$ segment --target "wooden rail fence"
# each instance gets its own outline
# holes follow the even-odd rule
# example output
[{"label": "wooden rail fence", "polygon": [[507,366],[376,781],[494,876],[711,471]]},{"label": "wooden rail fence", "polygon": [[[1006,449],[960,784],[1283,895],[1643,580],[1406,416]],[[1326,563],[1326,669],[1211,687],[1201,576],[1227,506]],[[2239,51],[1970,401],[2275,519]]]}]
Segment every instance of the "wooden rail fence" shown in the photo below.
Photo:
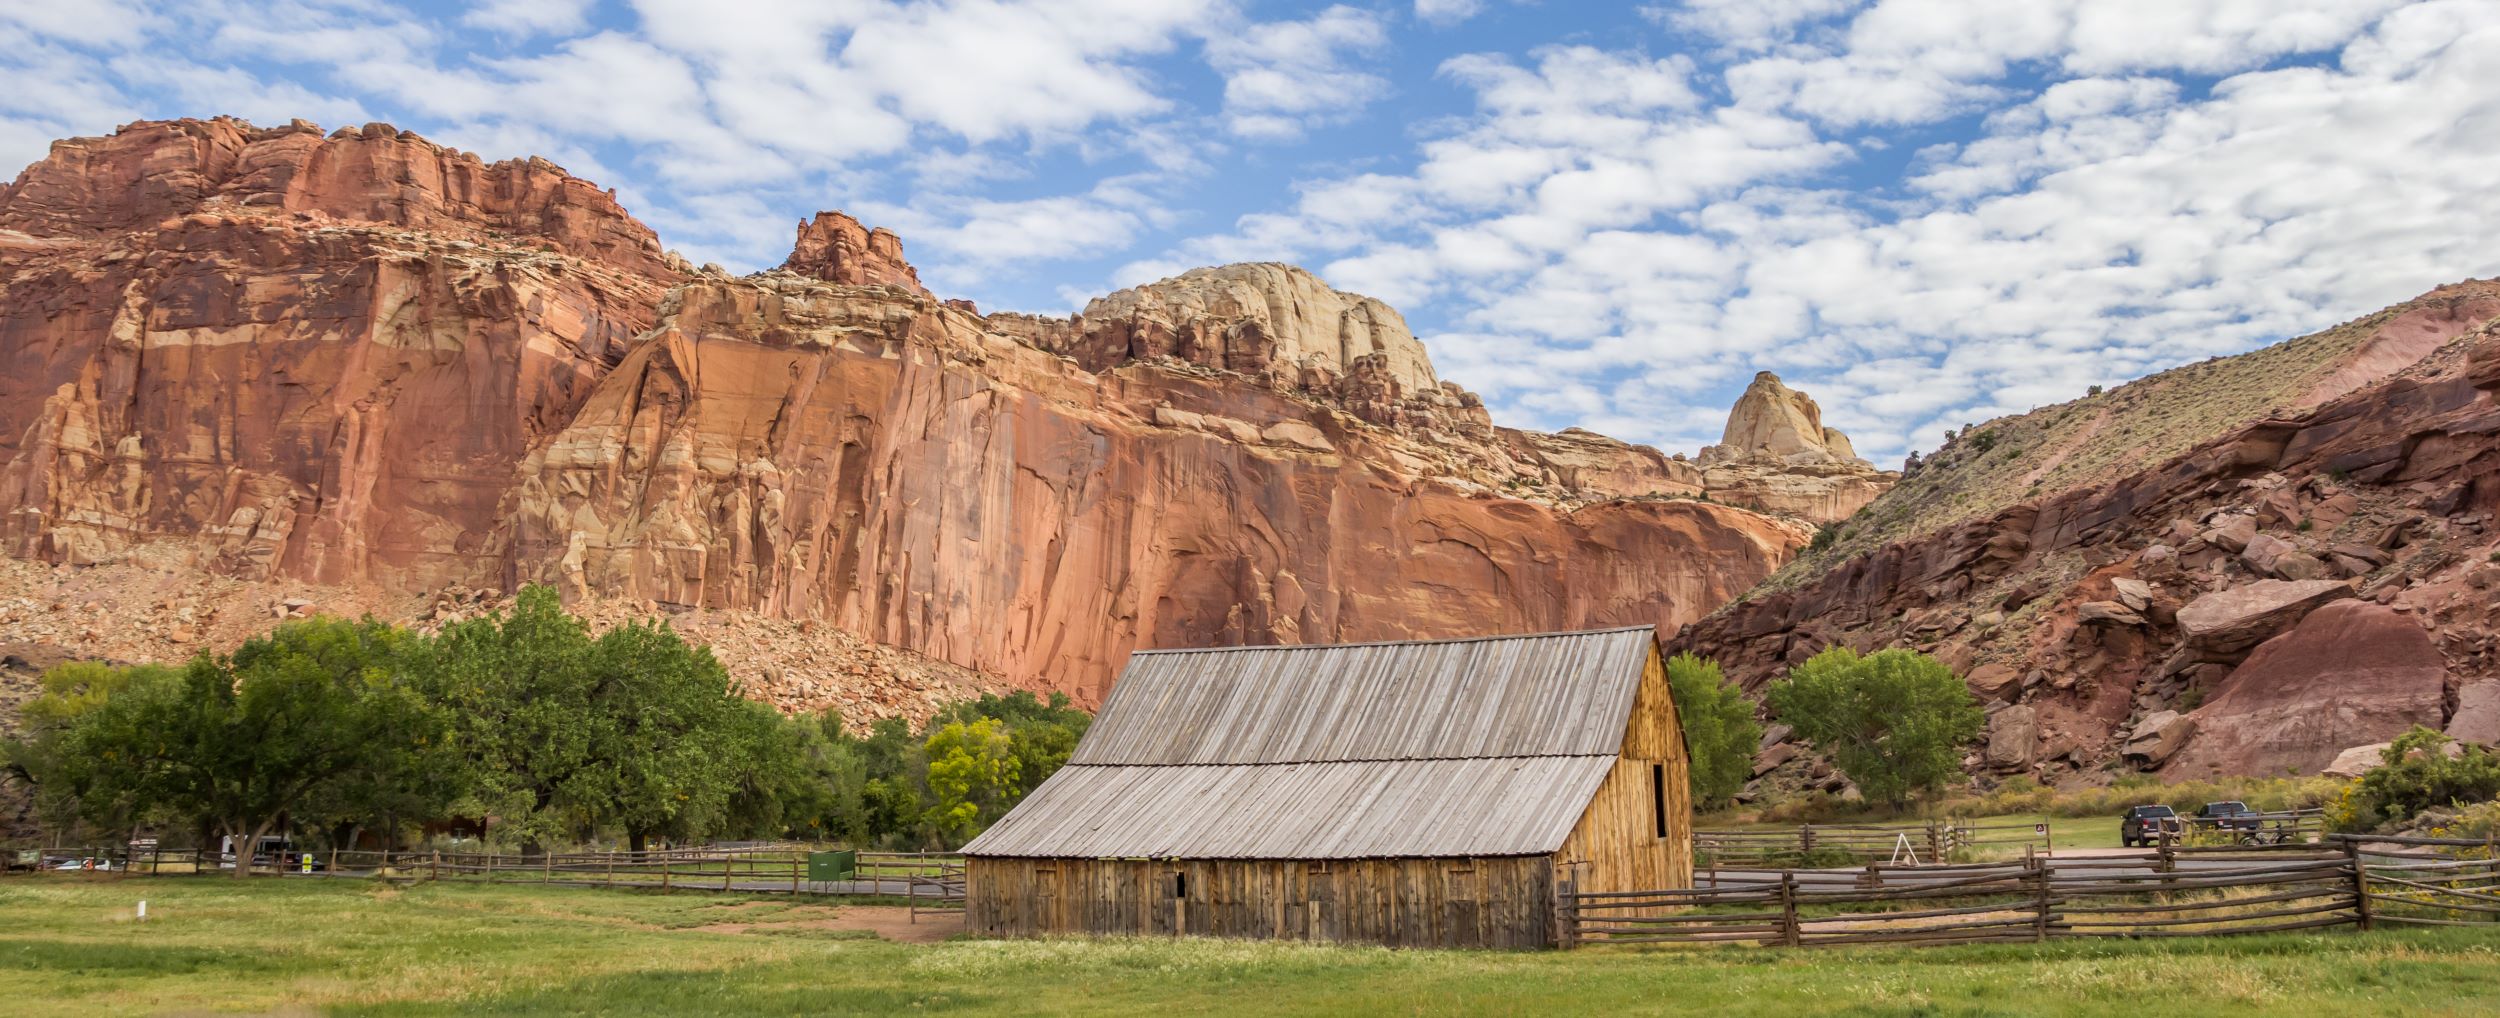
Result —
[{"label": "wooden rail fence", "polygon": [[[282,861],[263,858],[252,863],[254,872],[305,878],[346,877],[403,880],[457,880],[756,893],[833,893],[907,898],[914,913],[962,907],[963,863],[954,853],[858,852],[853,878],[831,883],[807,881],[807,846],[523,854],[427,850],[394,852],[339,850],[287,855]],[[55,848],[43,851],[46,858],[95,861],[94,872],[153,874],[231,874],[235,861],[216,852]]]},{"label": "wooden rail fence", "polygon": [[2324,845],[2168,846],[2159,855],[2060,860],[2037,855],[2007,863],[1890,868],[1871,881],[1855,871],[1779,870],[1705,887],[1643,891],[1562,894],[1558,902],[1565,946],[1595,943],[1744,943],[1789,947],[1859,944],[1937,944],[2103,937],[2135,938],[2257,934],[2346,926],[2370,929],[2380,923],[2455,925],[2500,922],[2500,859],[2489,843],[2459,840],[2336,836]]}]

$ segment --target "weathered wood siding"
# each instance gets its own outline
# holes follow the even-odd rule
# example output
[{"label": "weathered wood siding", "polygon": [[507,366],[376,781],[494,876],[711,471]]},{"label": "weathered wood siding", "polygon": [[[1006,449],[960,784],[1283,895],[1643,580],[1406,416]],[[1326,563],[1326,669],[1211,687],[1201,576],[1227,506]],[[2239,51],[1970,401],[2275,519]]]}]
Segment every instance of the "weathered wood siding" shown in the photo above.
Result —
[{"label": "weathered wood siding", "polygon": [[1197,936],[1363,942],[1405,947],[1538,948],[1554,943],[1553,868],[1549,856],[1309,861],[1277,860],[1115,860],[972,857],[967,859],[967,924],[975,934],[1012,937],[1051,934]]},{"label": "weathered wood siding", "polygon": [[[1688,757],[1661,659],[1653,650],[1646,663],[1624,737],[1622,753],[1570,835],[1557,859],[1563,876],[1576,882],[1579,891],[1615,891],[1689,887],[1692,879],[1692,829]],[[1664,798],[1666,836],[1659,834],[1659,799]]]}]

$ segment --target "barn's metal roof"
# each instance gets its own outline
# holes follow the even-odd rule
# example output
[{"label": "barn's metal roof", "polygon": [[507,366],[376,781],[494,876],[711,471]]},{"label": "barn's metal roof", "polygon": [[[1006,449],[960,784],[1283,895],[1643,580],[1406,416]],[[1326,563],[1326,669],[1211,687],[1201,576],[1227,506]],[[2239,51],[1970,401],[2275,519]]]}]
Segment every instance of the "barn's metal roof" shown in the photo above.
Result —
[{"label": "barn's metal roof", "polygon": [[1106,765],[1223,764],[1617,754],[1642,670],[1654,640],[1654,628],[1639,628],[1422,642],[1154,651],[1134,653],[1070,763]]},{"label": "barn's metal roof", "polygon": [[1067,765],[963,850],[968,855],[1077,858],[1142,857],[1314,859],[1544,854],[1558,850],[1615,761],[1654,638],[1654,629],[1642,627],[1588,632],[1373,644],[1137,652]]},{"label": "barn's metal roof", "polygon": [[1548,854],[1559,849],[1613,764],[1612,755],[1244,765],[1124,766],[1066,766],[963,850],[968,856],[1102,858],[1324,859]]}]

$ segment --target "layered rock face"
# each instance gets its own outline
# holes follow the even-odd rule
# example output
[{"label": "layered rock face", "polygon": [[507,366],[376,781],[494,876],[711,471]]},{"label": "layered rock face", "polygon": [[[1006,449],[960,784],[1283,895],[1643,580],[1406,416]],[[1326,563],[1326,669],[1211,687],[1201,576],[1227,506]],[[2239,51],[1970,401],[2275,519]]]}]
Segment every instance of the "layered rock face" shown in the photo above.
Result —
[{"label": "layered rock face", "polygon": [[325,583],[495,581],[504,575],[500,508],[518,458],[563,425],[635,334],[649,328],[672,271],[650,235],[596,189],[538,161],[488,165],[383,127],[325,137],[306,126],[265,131],[226,121],[139,125],[113,138],[64,142],[0,196],[0,269],[10,273],[0,304],[0,530],[9,554],[75,564],[131,559],[238,576],[293,575]]},{"label": "layered rock face", "polygon": [[1776,374],[1759,371],[1731,412],[1721,443],[1704,448],[1699,457],[1703,483],[1714,499],[1827,524],[1843,520],[1887,491],[1898,478],[1859,458],[1846,435],[1821,423],[1821,409],[1808,395],[1786,386]]},{"label": "layered rock face", "polygon": [[[836,629],[1018,685],[1098,698],[1128,650],[1141,646],[1372,639],[1693,620],[1783,564],[1809,536],[1801,525],[1702,501],[1691,465],[1585,431],[1546,435],[1494,427],[1475,397],[1440,382],[1395,311],[1283,266],[1225,266],[1107,297],[1074,319],[990,316],[928,297],[892,236],[831,212],[803,224],[787,270],[741,279],[687,269],[599,190],[539,161],[487,164],[380,125],[324,136],[307,125],[268,130],[222,121],[135,125],[110,138],[63,142],[0,198],[0,505],[8,554],[109,575],[208,575],[266,590],[304,582],[353,593],[314,602],[379,606],[551,581],[579,600]],[[121,646],[112,621],[61,625],[77,606],[50,602],[10,610],[83,654]],[[844,705],[839,689],[796,699],[762,689],[787,706]]]},{"label": "layered rock face", "polygon": [[[1675,644],[1716,658],[1752,686],[1831,644],[1931,650],[1964,674],[1998,719],[1989,752],[1972,763],[2054,777],[2128,766],[2188,777],[2325,768],[2343,748],[2385,741],[2414,723],[2490,732],[2487,677],[2500,673],[2500,528],[2500,415],[2490,391],[2500,387],[2500,284],[2474,281],[2445,288],[2352,325],[2245,355],[2248,368],[2281,383],[2285,404],[2248,422],[2229,421],[2178,455],[1865,550],[1801,562],[1754,594],[1682,632]],[[2049,476],[2074,457],[2106,455],[2055,434],[2178,437],[2196,381],[2230,378],[2244,366],[2224,359],[2145,379],[2101,397],[1975,428],[1941,450],[1911,480],[1847,524],[1852,531],[1918,516],[1908,497],[1949,505],[1954,488]],[[2142,421],[2118,412],[2130,407],[2160,414]]]},{"label": "layered rock face", "polygon": [[925,298],[773,278],[688,284],[674,295],[673,313],[614,370],[565,431],[529,459],[516,512],[522,578],[682,604],[822,617],[872,638],[1025,683],[1097,698],[1131,647],[1386,639],[1469,632],[1683,621],[1730,597],[1783,560],[1804,535],[1751,513],[1691,500],[1623,500],[1570,509],[1473,491],[1396,468],[1407,438],[1334,408],[1228,380],[1133,363],[1096,374]]}]

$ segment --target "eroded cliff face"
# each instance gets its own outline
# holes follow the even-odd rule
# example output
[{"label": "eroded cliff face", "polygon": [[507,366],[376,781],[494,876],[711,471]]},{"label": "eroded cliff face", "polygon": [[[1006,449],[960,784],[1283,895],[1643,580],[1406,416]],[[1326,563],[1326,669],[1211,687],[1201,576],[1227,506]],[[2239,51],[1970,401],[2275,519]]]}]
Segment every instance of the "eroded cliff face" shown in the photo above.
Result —
[{"label": "eroded cliff face", "polygon": [[525,451],[562,426],[636,334],[649,328],[669,280],[652,237],[597,190],[541,162],[485,165],[385,128],[325,137],[307,127],[259,131],[232,121],[140,125],[114,138],[61,143],[0,196],[0,351],[0,532],[11,555],[80,565],[129,559],[250,578],[284,574],[322,583],[496,582],[507,572],[499,504]]},{"label": "eroded cliff face", "polygon": [[[2094,469],[2087,482],[1853,553],[1845,549],[1801,562],[1760,591],[1681,632],[1674,645],[1714,657],[1753,687],[1828,646],[1922,648],[1963,672],[1991,712],[1991,736],[1974,766],[2058,778],[2141,768],[2179,777],[2319,770],[2348,748],[2386,740],[2411,725],[2446,726],[2460,738],[2497,741],[2500,656],[2500,528],[2500,408],[2499,284],[2452,285],[2334,331],[2140,380],[2108,394],[1973,428],[1932,456],[1913,478],[1930,491],[1896,490],[1847,526],[1872,529],[1919,518],[1919,505],[2036,481],[2077,460],[2124,463],[2125,451],[2095,447],[2130,440],[2187,450],[2133,469]],[[2259,378],[2280,388],[2277,407],[2200,404],[2199,391],[2242,400]]]},{"label": "eroded cliff face", "polygon": [[[786,270],[742,279],[688,269],[600,190],[538,160],[489,164],[380,125],[323,136],[307,124],[267,130],[225,120],[135,125],[110,138],[66,142],[0,194],[0,503],[7,554],[100,577],[203,575],[267,591],[326,585],[308,604],[434,605],[544,580],[582,601],[768,621],[779,649],[763,694],[787,706],[888,710],[823,684],[865,681],[857,664],[810,661],[809,627],[850,634],[1018,685],[1097,698],[1133,647],[1418,637],[1692,620],[1750,586],[1805,543],[1806,526],[1696,499],[1698,470],[1653,450],[1581,432],[1547,435],[1494,427],[1475,397],[1440,381],[1395,311],[1282,266],[1225,266],[1108,297],[1069,320],[978,313],[928,296],[891,235],[830,212],[805,223]],[[0,624],[34,626],[79,654],[123,648],[109,605],[142,601],[175,647],[212,634],[166,597],[77,587],[88,608],[56,601],[10,606]]]},{"label": "eroded cliff face", "polygon": [[1685,499],[1618,500],[1571,508],[1503,496],[1430,475],[1418,441],[1334,408],[1221,376],[1129,362],[1097,374],[958,310],[897,289],[863,290],[776,276],[689,284],[674,295],[670,316],[611,373],[567,429],[530,460],[516,513],[523,578],[685,604],[821,617],[881,641],[1092,702],[1133,647],[1380,639],[1633,623],[1679,624],[1722,602],[1787,558],[1804,532],[1751,513]]}]

